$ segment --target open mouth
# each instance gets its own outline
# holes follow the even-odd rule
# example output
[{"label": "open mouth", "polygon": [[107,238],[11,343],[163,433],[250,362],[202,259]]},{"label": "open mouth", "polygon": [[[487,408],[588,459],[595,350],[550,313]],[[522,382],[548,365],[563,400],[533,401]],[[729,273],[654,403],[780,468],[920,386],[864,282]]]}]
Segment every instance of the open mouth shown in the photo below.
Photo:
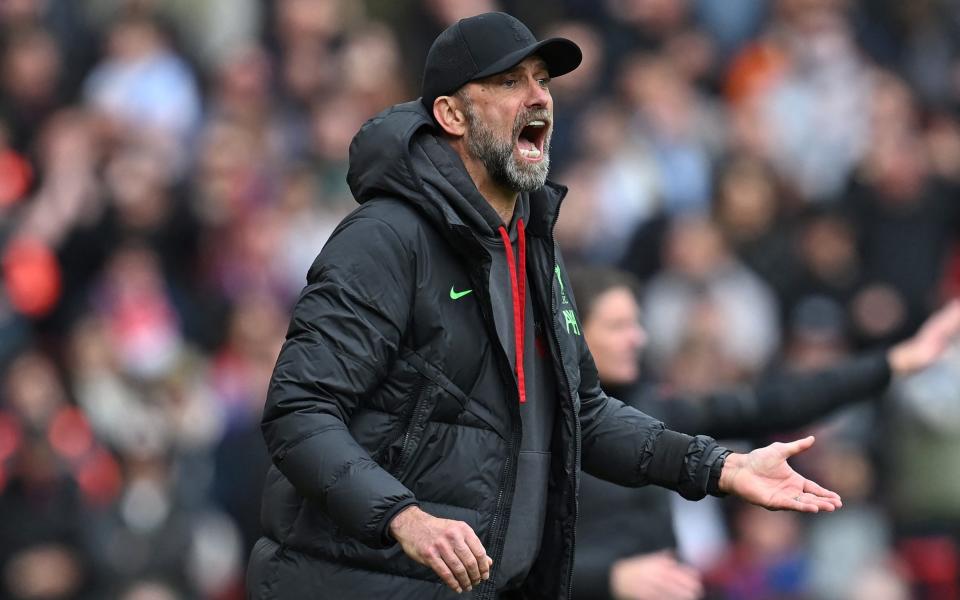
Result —
[{"label": "open mouth", "polygon": [[517,140],[517,145],[520,155],[525,159],[532,162],[537,162],[542,160],[544,152],[544,144],[548,128],[548,122],[543,119],[535,119],[527,122],[525,126],[520,130]]}]

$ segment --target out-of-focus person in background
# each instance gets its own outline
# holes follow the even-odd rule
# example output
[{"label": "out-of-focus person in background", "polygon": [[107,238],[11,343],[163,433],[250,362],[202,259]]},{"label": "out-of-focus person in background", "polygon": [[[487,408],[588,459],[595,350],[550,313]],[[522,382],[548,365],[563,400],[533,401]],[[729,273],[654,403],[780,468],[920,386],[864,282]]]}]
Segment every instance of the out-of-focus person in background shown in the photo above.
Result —
[{"label": "out-of-focus person in background", "polygon": [[[937,362],[960,334],[960,301],[954,301],[930,318],[915,336],[885,351],[868,354],[800,374],[769,375],[755,386],[710,392],[714,379],[680,389],[641,379],[640,367],[649,336],[643,323],[650,318],[648,311],[640,312],[638,281],[627,273],[616,269],[580,267],[571,271],[570,279],[582,318],[582,330],[593,355],[603,389],[682,432],[704,432],[719,439],[756,438],[778,432],[794,430],[854,402],[879,397],[892,378],[898,379],[922,371]],[[703,583],[699,571],[678,561],[670,497],[656,488],[624,489],[584,473],[580,493],[581,518],[578,525],[578,549],[573,597],[594,600],[694,599],[703,597]],[[785,547],[796,528],[791,519],[743,509],[744,537],[754,530],[776,547]],[[697,368],[694,364],[684,363],[684,377],[696,379]],[[763,594],[779,594],[785,590],[765,586]],[[728,558],[739,571],[750,567]],[[767,560],[776,552],[770,546]],[[831,457],[841,463],[842,456]],[[702,301],[710,302],[705,292]]]}]

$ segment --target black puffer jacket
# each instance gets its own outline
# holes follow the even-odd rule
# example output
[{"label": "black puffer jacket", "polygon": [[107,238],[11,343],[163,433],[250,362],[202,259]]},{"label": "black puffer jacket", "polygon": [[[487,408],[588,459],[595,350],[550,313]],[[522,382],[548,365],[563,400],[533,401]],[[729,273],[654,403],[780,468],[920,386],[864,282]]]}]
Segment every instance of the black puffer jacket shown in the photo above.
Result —
[{"label": "black puffer jacket", "polygon": [[[366,123],[351,145],[349,184],[361,206],[340,224],[310,270],[270,384],[262,428],[273,462],[265,489],[262,514],[265,535],[255,547],[248,574],[250,593],[254,598],[494,598],[499,564],[514,491],[520,436],[517,381],[492,321],[489,288],[490,257],[478,236],[495,234],[499,220],[477,191],[455,152],[433,132],[431,120],[417,101],[392,107]],[[599,387],[596,370],[574,320],[575,307],[552,233],[564,188],[550,184],[529,196],[530,220],[527,226],[527,279],[537,314],[553,316],[545,328],[559,393],[544,532],[539,557],[526,580],[522,597],[555,600],[569,597],[573,557],[579,468],[622,485],[661,484],[694,499],[705,495],[710,468],[723,450],[713,440],[666,431],[661,423],[605,395]],[[414,502],[433,515],[466,521],[476,532],[494,560],[494,576],[468,595],[456,596],[427,568],[414,563],[386,535],[390,517]],[[450,286],[474,293],[453,300]]]}]

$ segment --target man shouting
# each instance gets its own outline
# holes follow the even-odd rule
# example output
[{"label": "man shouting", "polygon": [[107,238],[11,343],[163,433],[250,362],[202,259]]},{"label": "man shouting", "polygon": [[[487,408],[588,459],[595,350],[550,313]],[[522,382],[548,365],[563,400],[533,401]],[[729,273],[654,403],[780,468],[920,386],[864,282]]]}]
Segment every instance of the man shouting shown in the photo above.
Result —
[{"label": "man shouting", "polygon": [[565,599],[570,597],[579,469],[625,486],[660,485],[691,499],[728,492],[769,508],[813,512],[840,507],[839,497],[792,471],[785,459],[811,446],[812,438],[763,448],[746,455],[732,454],[707,436],[692,437],[665,429],[662,423],[604,394],[580,327],[579,316],[552,230],[566,189],[547,181],[553,109],[549,80],[577,68],[582,56],[574,42],[558,38],[537,41],[525,25],[507,14],[489,13],[459,21],[437,37],[426,59],[421,99],[389,108],[366,123],[351,143],[348,180],[359,207],[339,225],[310,270],[270,384],[261,427],[272,458],[262,509],[265,535],[255,547],[247,576],[251,598],[398,599],[420,600],[456,597]]}]

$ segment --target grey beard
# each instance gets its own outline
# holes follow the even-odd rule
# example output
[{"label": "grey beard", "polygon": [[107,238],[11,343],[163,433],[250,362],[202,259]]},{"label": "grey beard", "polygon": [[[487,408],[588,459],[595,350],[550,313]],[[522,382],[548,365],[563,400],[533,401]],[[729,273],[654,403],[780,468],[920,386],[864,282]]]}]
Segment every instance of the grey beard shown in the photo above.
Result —
[{"label": "grey beard", "polygon": [[518,193],[535,191],[544,185],[549,171],[549,150],[551,131],[544,141],[543,158],[540,162],[531,164],[522,163],[513,157],[513,144],[520,129],[531,119],[520,119],[515,127],[513,138],[505,140],[498,138],[494,131],[475,115],[472,106],[467,104],[466,109],[470,130],[466,140],[467,150],[473,158],[481,161],[492,178],[500,184]]}]

